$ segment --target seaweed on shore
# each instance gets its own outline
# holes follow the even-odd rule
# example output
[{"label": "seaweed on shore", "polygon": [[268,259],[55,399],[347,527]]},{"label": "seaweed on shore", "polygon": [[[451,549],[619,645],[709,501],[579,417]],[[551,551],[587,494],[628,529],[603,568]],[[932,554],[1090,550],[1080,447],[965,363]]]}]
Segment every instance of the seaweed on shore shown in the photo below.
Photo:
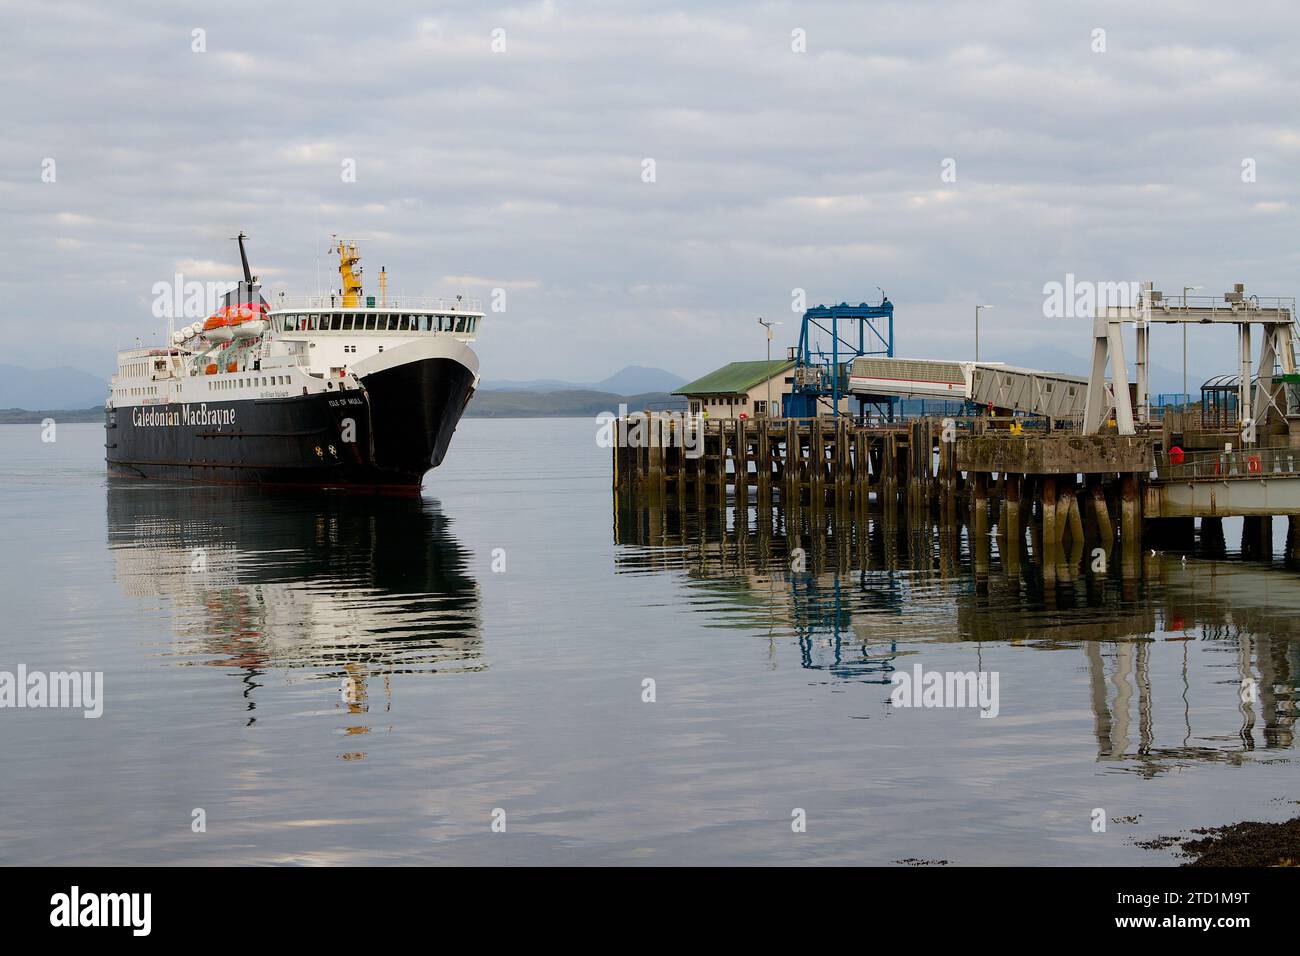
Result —
[{"label": "seaweed on shore", "polygon": [[1147,849],[1166,849],[1175,845],[1179,854],[1189,858],[1182,866],[1191,867],[1249,867],[1300,866],[1300,816],[1280,823],[1246,821],[1220,827],[1191,829],[1198,838],[1190,839],[1166,836],[1147,841],[1139,841],[1137,845]]}]

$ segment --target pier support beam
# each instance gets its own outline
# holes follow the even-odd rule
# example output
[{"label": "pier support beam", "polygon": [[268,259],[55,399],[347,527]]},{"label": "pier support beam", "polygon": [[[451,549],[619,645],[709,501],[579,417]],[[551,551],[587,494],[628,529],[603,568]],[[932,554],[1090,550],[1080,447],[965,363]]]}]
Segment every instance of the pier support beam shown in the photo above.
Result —
[{"label": "pier support beam", "polygon": [[1122,568],[1125,577],[1137,577],[1141,550],[1141,509],[1138,491],[1137,476],[1131,473],[1126,473],[1120,476],[1121,541],[1123,550]]},{"label": "pier support beam", "polygon": [[[976,543],[987,545],[988,531],[988,475],[984,473],[977,473],[975,477],[973,492],[971,533],[972,537],[971,546],[972,554],[977,556],[976,562],[980,553]],[[987,561],[987,548],[983,552]],[[987,571],[987,562],[982,570]]]},{"label": "pier support beam", "polygon": [[1265,515],[1248,515],[1243,517],[1241,552],[1243,557],[1269,561],[1272,557],[1272,517]]},{"label": "pier support beam", "polygon": [[1104,489],[1099,480],[1092,480],[1091,485],[1091,495],[1093,510],[1099,537],[1104,547],[1108,550],[1114,542],[1115,534]]}]

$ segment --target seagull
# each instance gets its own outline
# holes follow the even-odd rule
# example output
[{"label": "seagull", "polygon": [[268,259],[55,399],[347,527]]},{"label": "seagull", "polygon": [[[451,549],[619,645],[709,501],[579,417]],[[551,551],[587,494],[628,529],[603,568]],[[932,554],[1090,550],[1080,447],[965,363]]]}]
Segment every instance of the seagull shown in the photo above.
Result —
[{"label": "seagull", "polygon": [[1157,550],[1152,549],[1150,552],[1151,557],[1152,556],[1157,556],[1159,552],[1155,551]]}]

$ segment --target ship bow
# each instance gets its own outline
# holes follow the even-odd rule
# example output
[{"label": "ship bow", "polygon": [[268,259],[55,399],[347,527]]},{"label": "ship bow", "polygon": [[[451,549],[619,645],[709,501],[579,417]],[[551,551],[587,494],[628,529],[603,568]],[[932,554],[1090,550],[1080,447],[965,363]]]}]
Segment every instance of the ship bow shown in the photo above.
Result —
[{"label": "ship bow", "polygon": [[441,464],[463,411],[477,384],[478,358],[469,347],[453,339],[439,337],[415,342],[377,354],[355,364],[351,369],[363,385],[369,402],[373,461],[381,468],[418,476]]}]

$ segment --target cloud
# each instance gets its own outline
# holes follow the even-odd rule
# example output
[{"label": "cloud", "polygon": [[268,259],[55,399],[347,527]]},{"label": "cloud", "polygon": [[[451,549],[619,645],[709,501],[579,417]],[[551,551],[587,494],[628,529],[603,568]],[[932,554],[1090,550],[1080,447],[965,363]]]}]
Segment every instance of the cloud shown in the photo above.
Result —
[{"label": "cloud", "polygon": [[[1249,17],[1215,3],[1045,5],[1026,2],[836,4],[484,3],[394,3],[381,18],[309,3],[233,3],[199,13],[156,2],[108,13],[91,2],[2,7],[16,41],[0,63],[0,81],[10,93],[0,155],[3,327],[11,362],[107,369],[123,329],[144,336],[159,330],[140,302],[183,264],[205,281],[237,277],[239,261],[229,237],[246,230],[254,271],[295,294],[331,284],[330,235],[358,237],[369,282],[384,265],[395,292],[455,295],[459,287],[510,288],[508,311],[486,323],[478,347],[487,377],[596,380],[630,361],[694,375],[765,348],[752,317],[782,315],[785,339],[798,335],[790,290],[804,288],[811,302],[874,299],[883,286],[895,303],[900,354],[957,356],[970,351],[969,309],[979,300],[999,306],[981,325],[981,350],[1055,348],[1086,352],[1086,331],[1043,322],[1041,286],[1066,275],[1223,289],[1240,280],[1260,294],[1292,294],[1291,219],[1300,173],[1300,71],[1286,45],[1300,17],[1284,2],[1258,3]],[[69,336],[51,336],[25,302],[54,317],[101,316]],[[1193,362],[1218,371],[1223,348],[1192,341]],[[194,28],[206,29],[207,54],[190,51]],[[57,182],[41,182],[43,158],[57,160]],[[1095,27],[1106,29],[1107,52],[1091,52]],[[807,52],[792,51],[793,30],[806,32]],[[655,159],[655,182],[642,181],[643,159]],[[491,51],[495,29],[505,30],[506,52]],[[1245,158],[1255,161],[1256,181],[1241,181]],[[956,181],[940,179],[946,158],[955,160]],[[344,182],[344,161],[355,162],[355,182]]]}]

